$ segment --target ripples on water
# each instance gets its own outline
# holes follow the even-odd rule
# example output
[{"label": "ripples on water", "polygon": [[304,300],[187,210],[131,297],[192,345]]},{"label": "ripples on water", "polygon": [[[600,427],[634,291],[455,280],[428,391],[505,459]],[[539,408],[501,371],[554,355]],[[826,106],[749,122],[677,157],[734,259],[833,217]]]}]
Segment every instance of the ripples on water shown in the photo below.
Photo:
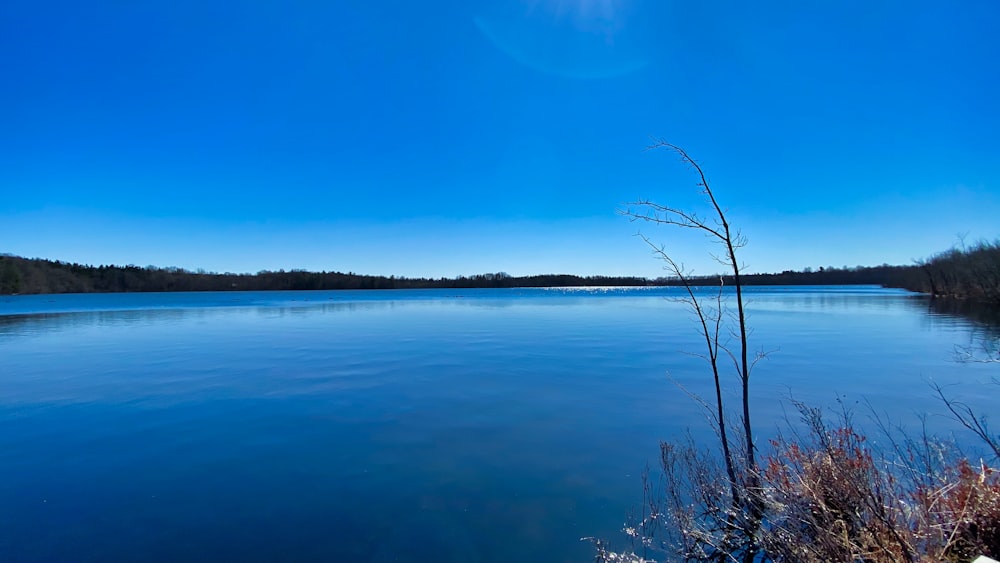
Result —
[{"label": "ripples on water", "polygon": [[[0,310],[0,561],[98,560],[589,561],[593,554],[580,536],[616,538],[627,509],[641,499],[640,472],[657,457],[658,441],[691,429],[704,437],[704,417],[667,376],[695,392],[707,391],[704,366],[687,352],[700,352],[690,313],[667,297],[680,295],[676,290],[601,288],[585,290],[464,290],[83,295],[2,297]],[[764,434],[781,423],[783,396],[829,406],[839,394],[849,403],[866,400],[901,422],[921,412],[940,412],[925,381],[932,377],[982,407],[992,366],[956,364],[951,353],[984,325],[948,311],[929,311],[925,302],[901,292],[871,288],[747,288],[755,345],[775,352],[754,375],[756,424]]]}]

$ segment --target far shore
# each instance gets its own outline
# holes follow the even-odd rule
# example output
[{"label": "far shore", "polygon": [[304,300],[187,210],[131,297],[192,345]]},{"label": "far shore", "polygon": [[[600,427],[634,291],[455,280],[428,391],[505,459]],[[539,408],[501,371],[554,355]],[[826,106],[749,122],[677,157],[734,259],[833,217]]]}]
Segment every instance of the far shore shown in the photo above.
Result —
[{"label": "far shore", "polygon": [[[285,290],[344,290],[377,289],[590,287],[622,287],[679,286],[681,280],[666,277],[650,278],[635,276],[620,276],[556,274],[513,276],[500,272],[450,278],[423,278],[370,275],[332,271],[314,272],[299,270],[262,271],[255,274],[193,272],[178,268],[123,266],[95,266],[5,255],[0,257],[0,294],[120,293],[125,292],[250,291]],[[882,265],[873,267],[827,268],[742,275],[739,282],[744,285],[872,285],[927,292],[922,281],[925,277],[917,266],[896,266]],[[688,277],[688,283],[697,286],[735,285],[733,276],[708,275]]]}]

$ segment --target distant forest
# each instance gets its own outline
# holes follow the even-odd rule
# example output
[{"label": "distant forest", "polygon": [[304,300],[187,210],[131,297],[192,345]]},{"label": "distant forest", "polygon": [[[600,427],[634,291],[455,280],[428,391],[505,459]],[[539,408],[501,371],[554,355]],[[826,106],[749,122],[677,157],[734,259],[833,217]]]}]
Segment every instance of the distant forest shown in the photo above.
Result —
[{"label": "distant forest", "polygon": [[[255,274],[193,272],[179,268],[124,266],[93,266],[42,259],[30,259],[0,254],[0,294],[37,294],[60,293],[197,291],[389,289],[442,288],[575,287],[613,286],[670,286],[679,284],[677,279],[609,276],[583,276],[556,274],[515,277],[502,272],[452,278],[420,278],[376,276],[337,272],[314,272],[299,270],[262,271]],[[970,297],[1000,304],[1000,241],[979,243],[971,247],[946,251],[913,265],[899,266],[883,265],[871,267],[832,267],[747,275],[740,280],[746,285],[848,285],[867,284],[907,289],[937,296]],[[698,285],[714,285],[720,282],[719,276],[702,276],[689,280]],[[734,282],[729,275],[721,280],[728,285]]]}]

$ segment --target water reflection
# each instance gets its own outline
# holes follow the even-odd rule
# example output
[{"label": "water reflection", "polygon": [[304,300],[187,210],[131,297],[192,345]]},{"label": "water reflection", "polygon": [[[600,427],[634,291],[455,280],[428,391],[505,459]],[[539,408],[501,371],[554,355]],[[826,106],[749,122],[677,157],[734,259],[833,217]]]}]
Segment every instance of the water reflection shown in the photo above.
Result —
[{"label": "water reflection", "polygon": [[[422,561],[588,560],[593,554],[581,536],[615,537],[627,508],[641,499],[640,469],[656,456],[659,440],[704,427],[701,408],[671,384],[664,372],[693,392],[711,393],[703,362],[687,354],[702,346],[674,288],[643,289],[249,293],[240,294],[72,296],[0,303],[0,310],[21,312],[0,316],[0,452],[0,560],[130,560],[140,552],[167,561],[197,559],[211,552],[220,559],[386,561],[409,554]],[[989,366],[955,364],[947,354],[979,324],[951,313],[928,311],[926,302],[878,288],[752,288],[749,292],[755,343],[782,350],[757,367],[754,406],[763,436],[770,434],[787,390],[813,405],[826,405],[839,393],[863,394],[901,418],[940,407],[920,379],[927,374],[943,383],[968,382]],[[970,404],[978,408],[979,388],[967,383]]]},{"label": "water reflection", "polygon": [[264,292],[215,292],[118,294],[34,295],[7,297],[0,301],[0,337],[35,335],[45,332],[73,330],[86,326],[101,327],[162,322],[177,322],[222,317],[233,319],[249,315],[265,318],[299,317],[395,309],[402,307],[467,307],[495,310],[527,305],[535,307],[557,307],[578,302],[600,303],[599,297],[633,297],[655,294],[671,295],[679,288],[516,288],[512,289],[334,291]]},{"label": "water reflection", "polygon": [[924,309],[927,313],[928,322],[945,323],[954,326],[959,330],[968,330],[967,341],[955,346],[955,359],[959,361],[1000,361],[1000,306],[964,299],[921,298],[912,300],[915,305]]},{"label": "water reflection", "polygon": [[293,316],[302,317],[311,314],[352,313],[367,310],[393,309],[401,304],[394,301],[347,302],[332,302],[315,304],[231,307],[223,308],[199,308],[195,307],[84,311],[71,312],[0,315],[0,338],[37,335],[45,333],[77,330],[84,327],[107,328],[128,325],[150,325],[158,323],[178,323],[184,321],[197,321],[215,318],[237,319],[243,317],[278,318]]},{"label": "water reflection", "polygon": [[913,299],[914,303],[925,308],[931,316],[944,316],[963,319],[974,323],[978,326],[992,330],[1000,330],[1000,306],[988,304],[967,299],[947,299],[939,298],[933,299],[920,297]]}]

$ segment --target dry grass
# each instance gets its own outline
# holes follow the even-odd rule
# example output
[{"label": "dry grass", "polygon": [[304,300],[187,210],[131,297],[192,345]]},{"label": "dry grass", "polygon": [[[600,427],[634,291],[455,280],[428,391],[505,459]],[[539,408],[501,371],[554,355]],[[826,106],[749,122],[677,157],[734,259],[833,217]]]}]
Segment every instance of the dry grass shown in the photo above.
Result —
[{"label": "dry grass", "polygon": [[646,478],[646,504],[625,529],[634,543],[629,554],[616,553],[602,546],[597,561],[743,561],[742,546],[755,544],[755,561],[814,563],[837,561],[864,563],[935,562],[968,563],[980,555],[1000,557],[1000,472],[982,462],[973,463],[948,444],[923,435],[919,440],[900,439],[902,446],[887,453],[872,445],[845,416],[829,427],[818,411],[800,406],[808,432],[771,440],[769,453],[764,457],[759,490],[748,490],[746,483],[739,484],[745,495],[754,495],[764,507],[762,525],[753,538],[743,537],[747,529],[733,511],[726,474],[708,451],[698,449],[692,441],[662,445],[661,479]]}]

